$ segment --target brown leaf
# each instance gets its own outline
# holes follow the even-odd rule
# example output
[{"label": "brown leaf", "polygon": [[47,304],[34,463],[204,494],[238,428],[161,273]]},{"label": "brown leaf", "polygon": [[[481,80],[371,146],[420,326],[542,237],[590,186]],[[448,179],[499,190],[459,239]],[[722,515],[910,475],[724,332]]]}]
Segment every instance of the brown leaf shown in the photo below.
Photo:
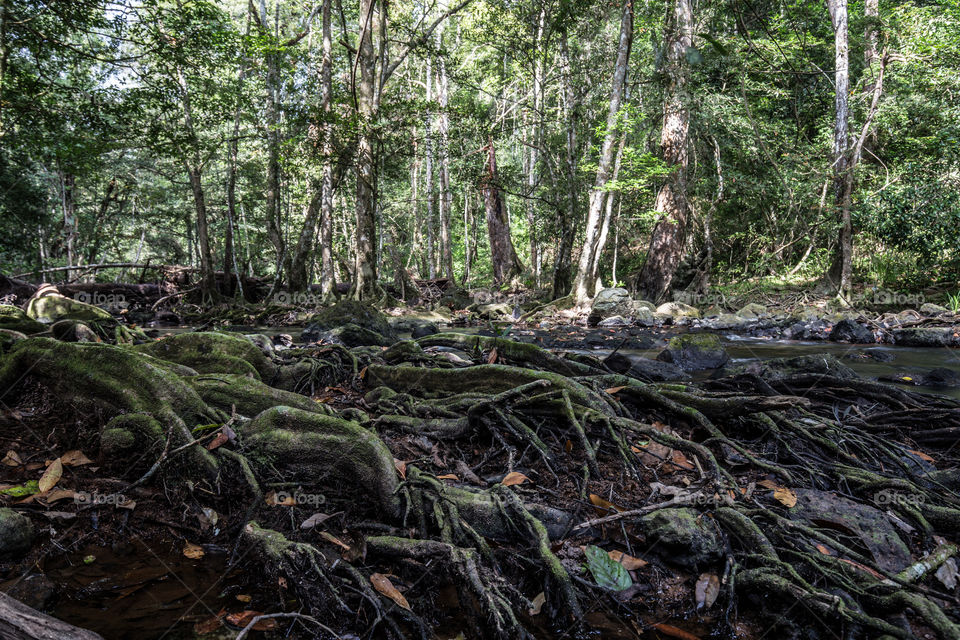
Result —
[{"label": "brown leaf", "polygon": [[648,565],[647,561],[629,555],[617,550],[608,551],[610,558],[619,563],[627,570],[636,570]]},{"label": "brown leaf", "polygon": [[56,458],[46,470],[40,479],[38,484],[39,490],[41,494],[45,493],[55,486],[62,476],[63,468],[60,458]]},{"label": "brown leaf", "polygon": [[219,613],[205,620],[195,623],[194,628],[194,632],[197,634],[206,634],[211,633],[221,627],[223,618],[226,614],[226,610],[222,609]]},{"label": "brown leaf", "polygon": [[16,451],[12,450],[8,450],[5,457],[3,458],[2,463],[4,465],[13,467],[23,465],[22,461]]},{"label": "brown leaf", "polygon": [[708,609],[715,603],[720,591],[720,582],[718,576],[712,573],[702,573],[698,579],[695,589],[696,606],[697,610]]},{"label": "brown leaf", "polygon": [[671,454],[671,459],[673,464],[678,467],[685,470],[695,470],[694,466],[681,451],[674,449]]},{"label": "brown leaf", "polygon": [[622,512],[624,509],[595,494],[590,494],[589,497],[590,501],[596,508],[595,510],[599,516],[608,515],[611,511]]},{"label": "brown leaf", "polygon": [[332,516],[327,514],[318,512],[313,514],[302,523],[300,529],[309,529],[320,525]]},{"label": "brown leaf", "polygon": [[385,575],[379,573],[375,573],[370,576],[370,580],[375,589],[392,600],[401,607],[409,611],[411,609],[407,600],[396,588]]},{"label": "brown leaf", "polygon": [[363,380],[365,376],[367,371],[367,367],[365,365],[361,370],[358,375],[361,380]]},{"label": "brown leaf", "polygon": [[272,490],[266,494],[264,498],[265,502],[268,506],[283,506],[287,507],[296,506],[296,499],[291,493],[283,492],[278,493],[277,491]]},{"label": "brown leaf", "polygon": [[406,479],[407,462],[394,458],[394,465],[397,471],[400,475],[402,479]]},{"label": "brown leaf", "polygon": [[665,635],[682,640],[700,640],[699,637],[676,627],[663,623],[654,623],[652,626]]},{"label": "brown leaf", "polygon": [[490,364],[494,364],[496,361],[498,356],[497,349],[494,347],[490,352],[487,359],[487,363]]},{"label": "brown leaf", "polygon": [[324,531],[320,532],[320,536],[329,542],[338,546],[345,551],[350,551],[351,547],[345,543],[335,536],[328,532]]},{"label": "brown leaf", "polygon": [[238,594],[234,597],[239,601],[244,603],[248,603],[252,601],[252,596],[245,594]]},{"label": "brown leaf", "polygon": [[605,389],[605,392],[611,395],[615,394],[627,387],[623,386],[615,386],[617,387],[613,387]]},{"label": "brown leaf", "polygon": [[445,475],[441,475],[437,476],[437,479],[450,480],[457,482],[459,482],[459,477],[454,474],[443,474]]},{"label": "brown leaf", "polygon": [[510,486],[522,484],[526,482],[530,481],[530,479],[522,473],[514,471],[509,473],[503,478],[502,483],[505,486]]},{"label": "brown leaf", "polygon": [[546,600],[544,592],[540,592],[535,597],[532,602],[532,607],[528,611],[529,615],[534,616],[539,615]]},{"label": "brown leaf", "polygon": [[797,495],[793,490],[783,487],[779,487],[774,490],[774,498],[786,507],[791,508],[797,504]]},{"label": "brown leaf", "polygon": [[883,575],[871,568],[857,562],[843,558],[840,558],[839,561],[854,567],[864,572],[869,574],[878,580],[883,580],[887,579]]},{"label": "brown leaf", "polygon": [[205,445],[208,451],[212,451],[218,448],[224,444],[229,441],[229,437],[222,429],[212,440]]},{"label": "brown leaf", "polygon": [[60,458],[63,465],[68,466],[82,466],[94,463],[82,451],[78,450],[72,450],[63,454]]},{"label": "brown leaf", "polygon": [[189,542],[185,542],[183,550],[183,555],[188,558],[193,559],[200,559],[204,557],[205,553],[201,546]]},{"label": "brown leaf", "polygon": [[73,499],[76,495],[75,491],[62,489],[56,489],[49,492],[43,496],[43,503],[50,504],[65,499]]},{"label": "brown leaf", "polygon": [[[263,614],[263,612],[246,610],[239,613],[227,615],[225,619],[233,626],[244,628],[255,618]],[[258,621],[251,629],[258,631],[267,631],[275,629],[277,624],[275,619],[270,618]]]},{"label": "brown leaf", "polygon": [[817,550],[823,555],[832,556],[833,554],[827,547],[823,545],[818,543],[816,546]]},{"label": "brown leaf", "polygon": [[564,448],[565,452],[568,453],[572,452],[573,448],[573,444],[572,440],[568,439],[567,439],[565,443]]},{"label": "brown leaf", "polygon": [[916,450],[910,450],[906,450],[911,453],[925,461],[932,464],[935,464],[936,460],[929,455],[923,452]]}]

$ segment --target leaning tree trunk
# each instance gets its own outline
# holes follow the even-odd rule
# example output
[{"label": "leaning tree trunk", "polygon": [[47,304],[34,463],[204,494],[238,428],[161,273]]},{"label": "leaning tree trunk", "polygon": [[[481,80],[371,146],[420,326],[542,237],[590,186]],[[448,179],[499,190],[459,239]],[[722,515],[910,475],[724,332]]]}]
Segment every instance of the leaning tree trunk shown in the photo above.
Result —
[{"label": "leaning tree trunk", "polygon": [[520,274],[523,268],[512,242],[509,220],[505,210],[499,188],[494,144],[491,136],[488,140],[486,174],[483,179],[483,188],[485,207],[495,284],[500,285]]},{"label": "leaning tree trunk", "polygon": [[611,176],[615,158],[615,147],[617,139],[617,120],[624,97],[627,71],[633,36],[633,8],[631,0],[626,0],[623,6],[617,58],[614,70],[606,127],[594,187],[590,194],[589,206],[584,243],[573,288],[573,292],[578,304],[583,304],[594,296],[600,257],[603,249],[601,238],[606,239],[603,230],[604,217],[605,187]]},{"label": "leaning tree trunk", "polygon": [[838,243],[828,277],[839,293],[845,296],[849,294],[851,287],[852,263],[852,226],[850,206],[852,186],[852,173],[850,169],[849,146],[849,54],[847,0],[829,0],[829,8],[835,35],[835,114],[833,156],[833,178],[834,200],[838,216],[839,228]]},{"label": "leaning tree trunk", "polygon": [[682,257],[688,216],[687,183],[689,113],[684,93],[687,83],[686,52],[692,45],[692,0],[675,0],[673,10],[668,19],[667,39],[666,43],[668,84],[664,110],[661,144],[665,163],[674,170],[659,191],[654,208],[661,216],[653,232],[644,266],[638,278],[637,288],[643,297],[656,302],[664,300],[670,289],[673,277]]}]

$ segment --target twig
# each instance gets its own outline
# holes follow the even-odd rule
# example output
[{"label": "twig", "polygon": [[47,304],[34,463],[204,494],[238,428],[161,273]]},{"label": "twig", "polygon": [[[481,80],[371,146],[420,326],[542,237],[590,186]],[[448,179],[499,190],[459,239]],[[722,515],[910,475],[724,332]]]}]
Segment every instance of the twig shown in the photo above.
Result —
[{"label": "twig", "polygon": [[665,502],[636,509],[621,512],[607,516],[602,517],[589,520],[573,527],[573,531],[576,531],[607,523],[617,521],[626,518],[645,515],[658,510],[675,506],[689,504],[702,495],[699,492],[685,496],[678,496]]},{"label": "twig", "polygon": [[256,624],[265,619],[290,618],[305,620],[315,625],[328,633],[335,638],[341,640],[341,636],[328,627],[312,617],[307,615],[293,612],[294,613],[284,613],[264,614],[255,616],[237,636],[235,640],[244,640]]}]

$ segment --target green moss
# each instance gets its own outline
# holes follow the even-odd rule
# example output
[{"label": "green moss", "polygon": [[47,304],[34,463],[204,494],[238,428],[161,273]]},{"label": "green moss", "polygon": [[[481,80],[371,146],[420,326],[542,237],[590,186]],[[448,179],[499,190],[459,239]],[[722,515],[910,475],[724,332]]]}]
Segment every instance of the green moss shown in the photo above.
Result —
[{"label": "green moss", "polygon": [[26,315],[40,322],[51,323],[64,319],[69,319],[87,322],[105,322],[110,323],[114,322],[113,318],[110,313],[98,307],[54,293],[48,293],[39,297],[32,298],[27,302]]},{"label": "green moss", "polygon": [[151,343],[134,346],[134,350],[165,360],[187,366],[201,373],[228,373],[247,374],[261,379],[270,380],[277,373],[277,366],[252,342],[248,338],[213,332],[197,332],[173,335]]},{"label": "green moss", "polygon": [[136,444],[136,437],[131,431],[121,428],[108,428],[103,431],[101,435],[101,448],[104,453],[108,455],[112,455],[125,452],[133,448]]},{"label": "green moss", "polygon": [[320,330],[328,330],[348,324],[353,324],[373,332],[389,339],[395,338],[395,333],[383,313],[371,306],[354,300],[344,300],[334,305],[323,309],[310,317],[309,324]]},{"label": "green moss", "polygon": [[28,335],[46,332],[47,326],[29,317],[18,307],[11,305],[0,305],[0,329],[5,329],[22,333]]},{"label": "green moss", "polygon": [[7,352],[16,343],[27,338],[27,336],[20,332],[12,330],[0,328],[0,354]]},{"label": "green moss", "polygon": [[302,395],[274,388],[247,376],[235,374],[214,374],[197,376],[185,379],[206,403],[227,412],[235,408],[238,414],[248,417],[252,417],[269,408],[280,405],[288,406],[316,413],[330,413],[331,409]]}]

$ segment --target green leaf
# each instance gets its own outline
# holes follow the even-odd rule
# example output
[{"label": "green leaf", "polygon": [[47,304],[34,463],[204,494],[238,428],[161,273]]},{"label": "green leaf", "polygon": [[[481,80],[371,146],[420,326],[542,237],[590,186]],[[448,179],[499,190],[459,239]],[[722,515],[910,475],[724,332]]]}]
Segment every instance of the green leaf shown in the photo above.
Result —
[{"label": "green leaf", "polygon": [[6,495],[12,498],[24,498],[39,493],[39,484],[37,480],[30,480],[24,484],[7,488],[0,491],[4,495]]},{"label": "green leaf", "polygon": [[585,549],[587,560],[587,567],[598,585],[604,588],[615,591],[622,591],[630,588],[633,584],[631,577],[623,565],[611,558],[607,552],[594,545],[588,545]]}]

